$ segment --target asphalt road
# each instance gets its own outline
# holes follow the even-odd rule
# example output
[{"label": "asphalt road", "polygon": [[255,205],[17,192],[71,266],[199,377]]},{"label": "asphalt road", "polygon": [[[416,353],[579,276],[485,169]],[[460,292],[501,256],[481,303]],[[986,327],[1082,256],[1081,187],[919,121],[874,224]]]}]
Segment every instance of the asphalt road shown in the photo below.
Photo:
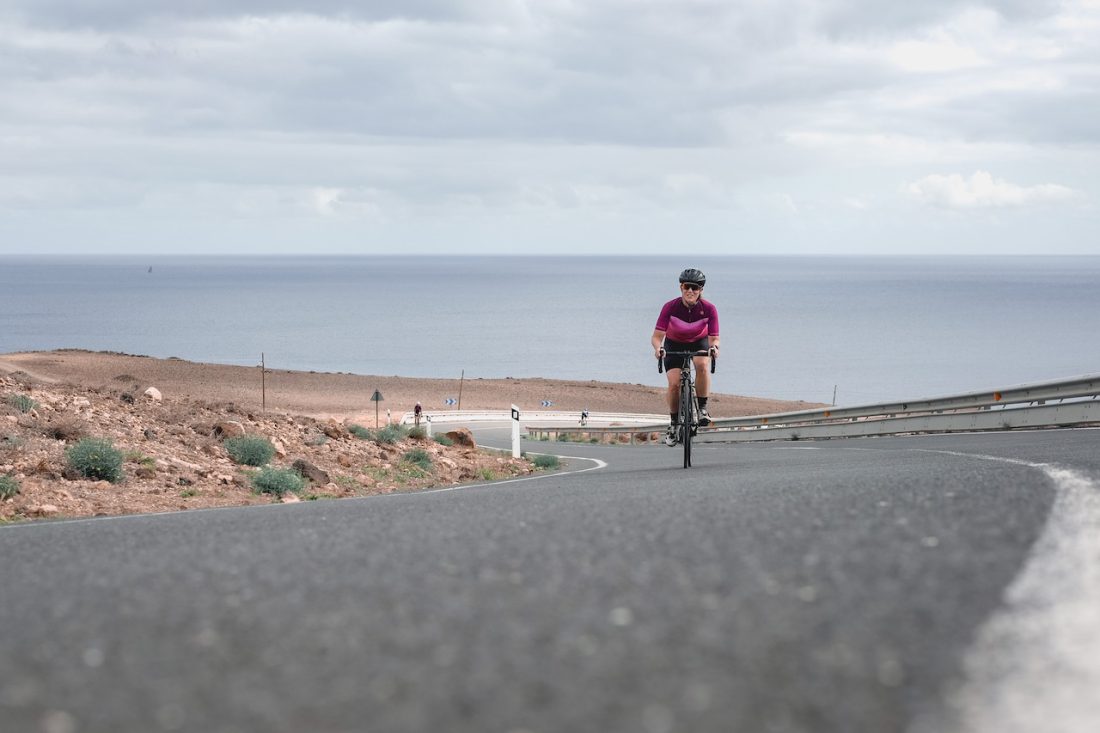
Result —
[{"label": "asphalt road", "polygon": [[[1097,556],[1087,546],[1076,559],[1050,537],[1087,540],[1075,522],[1093,517],[1090,497],[1100,476],[1100,430],[696,446],[694,469],[681,469],[678,448],[531,443],[526,448],[576,456],[559,473],[531,480],[362,499],[0,527],[0,730],[47,733],[201,731],[825,731],[1009,730],[1025,709],[1045,716],[1045,730],[1092,730],[1074,716],[1049,718],[1028,679],[1005,673],[1052,653],[1063,678],[1036,673],[1062,690],[1095,689],[1094,669],[1068,658],[1075,645],[1045,633],[1001,643],[1017,611],[1046,605],[1055,616],[1079,624],[1065,633],[1100,635],[1100,619],[1086,612],[1059,616],[1065,599],[1093,608]],[[1047,586],[1042,562],[1062,568],[1064,586]],[[506,432],[481,431],[480,438],[503,445]]]}]

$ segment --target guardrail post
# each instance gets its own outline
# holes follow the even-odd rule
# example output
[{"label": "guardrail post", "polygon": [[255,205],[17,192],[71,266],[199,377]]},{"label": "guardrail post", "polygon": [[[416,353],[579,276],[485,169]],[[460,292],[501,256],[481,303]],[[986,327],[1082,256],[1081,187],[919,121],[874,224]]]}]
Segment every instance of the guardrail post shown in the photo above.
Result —
[{"label": "guardrail post", "polygon": [[519,420],[520,416],[519,408],[515,405],[511,405],[511,410],[512,424],[511,428],[512,446],[512,458],[520,458],[521,454],[520,443],[520,424]]}]

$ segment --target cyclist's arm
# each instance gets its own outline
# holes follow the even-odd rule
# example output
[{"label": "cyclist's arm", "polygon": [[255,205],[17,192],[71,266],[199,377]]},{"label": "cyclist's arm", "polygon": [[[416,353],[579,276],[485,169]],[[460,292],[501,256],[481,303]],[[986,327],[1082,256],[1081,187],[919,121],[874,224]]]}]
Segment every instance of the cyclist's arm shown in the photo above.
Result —
[{"label": "cyclist's arm", "polygon": [[665,331],[656,328],[653,332],[651,339],[651,344],[654,350],[655,357],[660,358],[660,352],[663,346],[665,335]]}]

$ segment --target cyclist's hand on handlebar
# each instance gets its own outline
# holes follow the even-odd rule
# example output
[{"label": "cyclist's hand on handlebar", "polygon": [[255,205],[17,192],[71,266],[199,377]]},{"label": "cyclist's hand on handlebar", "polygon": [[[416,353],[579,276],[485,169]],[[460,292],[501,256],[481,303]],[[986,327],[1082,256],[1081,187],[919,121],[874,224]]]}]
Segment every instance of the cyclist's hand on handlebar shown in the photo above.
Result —
[{"label": "cyclist's hand on handlebar", "polygon": [[664,347],[659,347],[655,352],[655,357],[662,360],[666,353]]}]

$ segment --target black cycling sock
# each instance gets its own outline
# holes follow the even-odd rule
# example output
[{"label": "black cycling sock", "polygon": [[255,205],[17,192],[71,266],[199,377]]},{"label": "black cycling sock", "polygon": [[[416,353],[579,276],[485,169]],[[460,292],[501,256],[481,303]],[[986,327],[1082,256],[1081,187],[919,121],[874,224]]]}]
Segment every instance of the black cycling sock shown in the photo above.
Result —
[{"label": "black cycling sock", "polygon": [[674,425],[678,425],[679,423],[679,417],[678,413],[670,413],[671,420],[671,424]]},{"label": "black cycling sock", "polygon": [[708,397],[697,397],[697,402],[700,409],[706,408]]}]

